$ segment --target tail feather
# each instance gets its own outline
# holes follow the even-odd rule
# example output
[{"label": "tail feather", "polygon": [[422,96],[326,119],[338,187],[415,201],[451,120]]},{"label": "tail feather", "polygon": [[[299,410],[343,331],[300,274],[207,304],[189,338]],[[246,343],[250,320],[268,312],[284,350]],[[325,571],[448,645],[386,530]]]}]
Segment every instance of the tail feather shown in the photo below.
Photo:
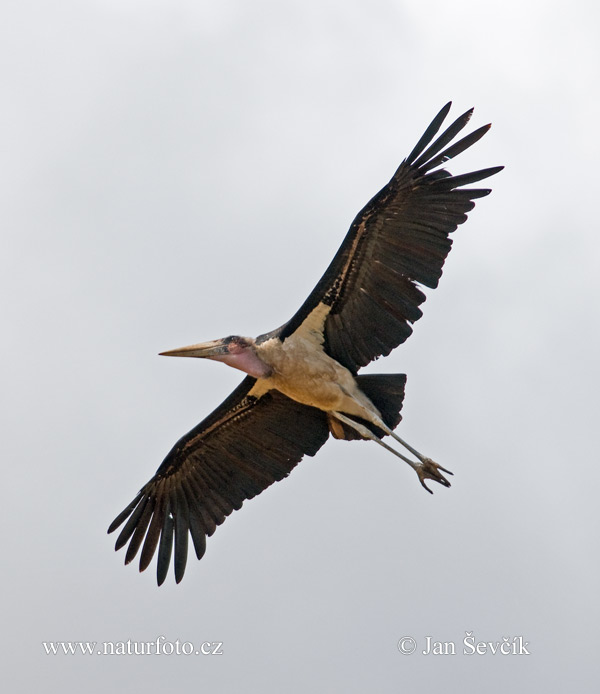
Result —
[{"label": "tail feather", "polygon": [[[406,380],[406,374],[366,374],[356,376],[356,381],[360,389],[371,401],[379,411],[384,422],[390,429],[394,429],[402,419],[400,412],[403,403]],[[357,432],[330,415],[328,419],[331,433],[336,439],[355,440],[364,438]],[[376,435],[381,438],[386,435],[381,429],[363,419],[351,417],[368,428]]]}]

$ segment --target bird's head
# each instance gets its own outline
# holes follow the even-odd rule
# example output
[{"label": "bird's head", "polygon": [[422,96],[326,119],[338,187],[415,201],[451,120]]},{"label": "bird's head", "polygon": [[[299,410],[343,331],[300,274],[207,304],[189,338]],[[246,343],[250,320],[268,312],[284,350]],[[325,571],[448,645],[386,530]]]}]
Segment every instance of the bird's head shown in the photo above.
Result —
[{"label": "bird's head", "polygon": [[270,375],[271,369],[257,356],[255,348],[255,342],[253,338],[237,336],[229,336],[223,338],[163,352],[159,355],[166,356],[191,357],[210,359],[223,362],[232,367],[243,371],[257,378]]}]

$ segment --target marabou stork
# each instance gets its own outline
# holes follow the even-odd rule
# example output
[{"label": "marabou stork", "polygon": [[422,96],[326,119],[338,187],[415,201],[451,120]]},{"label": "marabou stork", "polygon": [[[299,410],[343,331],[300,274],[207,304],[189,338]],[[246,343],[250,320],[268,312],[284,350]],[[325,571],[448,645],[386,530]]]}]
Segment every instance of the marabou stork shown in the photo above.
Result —
[{"label": "marabou stork", "polygon": [[[486,125],[450,145],[471,118],[472,108],[456,120],[432,143],[450,109],[450,102],[436,116],[407,158],[402,162],[388,184],[359,212],[331,264],[297,313],[280,328],[255,338],[234,336],[168,351],[163,355],[205,358],[223,362],[249,374],[218,408],[176,443],[153,477],[108,528],[109,534],[127,520],[116,542],[116,551],[129,542],[124,563],[132,562],[141,546],[140,571],[146,570],[158,546],[157,582],[165,582],[174,544],[174,574],[178,584],[184,575],[190,534],[198,560],[205,554],[206,540],[234,509],[288,475],[304,455],[314,456],[331,434],[339,440],[371,439],[407,462],[417,473],[423,487],[427,478],[449,487],[446,470],[408,445],[392,431],[399,424],[406,378],[404,374],[356,375],[360,368],[406,341],[422,312],[419,307],[426,299],[418,285],[436,288],[452,243],[448,235],[464,222],[476,199],[490,194],[490,189],[462,188],[501,171],[501,165],[453,177],[440,166],[478,141],[491,126]],[[410,459],[381,440],[390,435],[417,459]]]}]

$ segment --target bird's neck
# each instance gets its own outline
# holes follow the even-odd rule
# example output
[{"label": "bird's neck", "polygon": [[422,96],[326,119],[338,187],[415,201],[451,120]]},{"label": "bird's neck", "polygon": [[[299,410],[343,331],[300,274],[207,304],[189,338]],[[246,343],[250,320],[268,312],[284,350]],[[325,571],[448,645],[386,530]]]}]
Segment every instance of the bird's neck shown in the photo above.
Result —
[{"label": "bird's neck", "polygon": [[239,353],[213,356],[211,359],[222,362],[234,368],[242,371],[256,378],[262,378],[270,376],[272,371],[270,367],[261,360],[251,347]]}]

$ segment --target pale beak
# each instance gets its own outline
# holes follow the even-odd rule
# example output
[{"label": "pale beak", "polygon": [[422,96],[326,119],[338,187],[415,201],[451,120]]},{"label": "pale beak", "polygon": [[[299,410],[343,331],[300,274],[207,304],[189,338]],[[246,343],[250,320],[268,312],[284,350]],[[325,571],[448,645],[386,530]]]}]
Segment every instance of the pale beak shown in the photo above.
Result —
[{"label": "pale beak", "polygon": [[190,357],[203,358],[209,358],[224,355],[229,353],[228,348],[222,339],[205,342],[167,351],[160,353],[161,356]]}]

